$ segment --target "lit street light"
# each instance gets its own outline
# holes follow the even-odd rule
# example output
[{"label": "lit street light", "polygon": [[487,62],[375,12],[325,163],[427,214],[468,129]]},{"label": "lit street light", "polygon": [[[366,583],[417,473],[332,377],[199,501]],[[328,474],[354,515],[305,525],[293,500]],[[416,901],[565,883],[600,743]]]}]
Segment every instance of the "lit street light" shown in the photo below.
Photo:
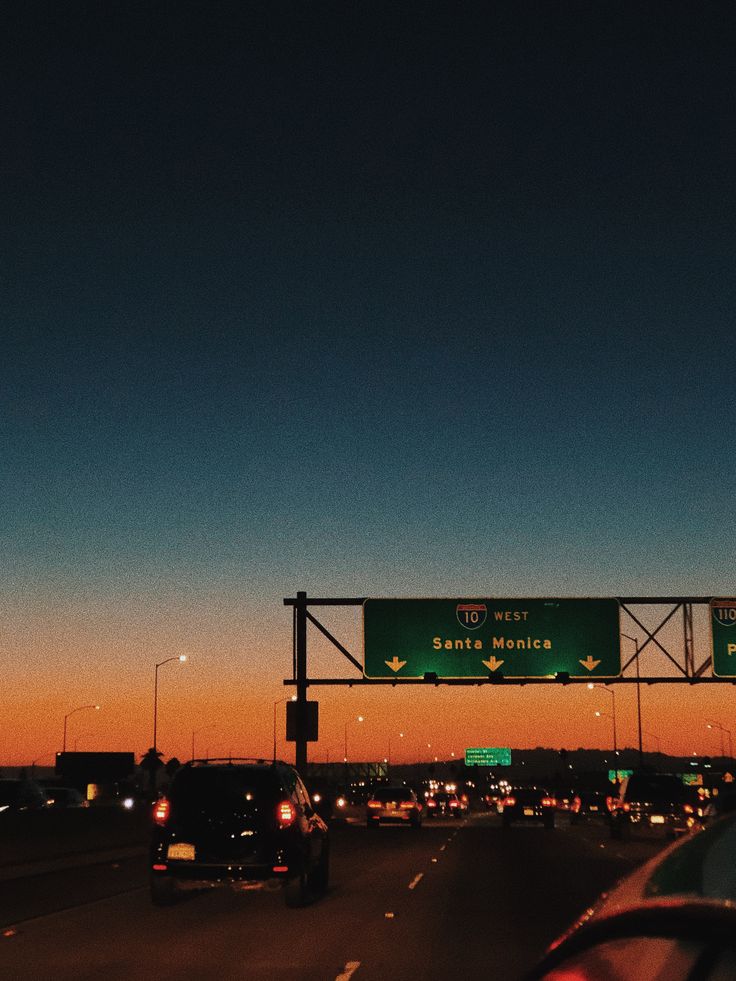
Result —
[{"label": "lit street light", "polygon": [[717,729],[720,733],[720,754],[723,758],[725,754],[723,738],[724,731],[728,735],[729,757],[733,758],[732,741],[732,735],[731,730],[728,729],[720,723],[712,720],[711,720],[707,722],[707,729]]},{"label": "lit street light", "polygon": [[621,636],[632,641],[635,645],[636,671],[637,682],[636,686],[637,696],[638,741],[639,755],[639,765],[641,766],[643,758],[642,733],[641,706],[639,658],[639,649],[638,638],[622,633]]},{"label": "lit street light", "polygon": [[[348,762],[348,723],[354,720],[346,720],[344,726],[344,760],[347,765]],[[364,721],[364,717],[362,715],[358,715],[354,721],[361,723]]]},{"label": "lit street light", "polygon": [[100,706],[98,705],[90,704],[77,707],[64,716],[63,737],[63,745],[62,752],[66,752],[67,726],[67,721],[69,717],[77,712],[88,709],[99,710]]},{"label": "lit street light", "polygon": [[[611,715],[613,726],[613,746],[614,756],[618,757],[617,742],[616,717],[615,696],[614,690],[602,685],[590,682],[587,687],[590,689],[598,688],[604,691],[612,697],[612,715]],[[607,714],[596,712],[596,715]]]},{"label": "lit street light", "polygon": [[158,688],[158,669],[163,665],[172,661],[186,662],[187,658],[186,655],[181,655],[177,656],[173,656],[155,664],[154,704],[153,719],[153,749],[155,754],[157,751],[157,710]]},{"label": "lit street light", "polygon": [[291,701],[293,702],[297,700],[297,695],[295,694],[274,701],[273,708],[273,760],[276,761],[277,747],[277,706],[285,702]]}]

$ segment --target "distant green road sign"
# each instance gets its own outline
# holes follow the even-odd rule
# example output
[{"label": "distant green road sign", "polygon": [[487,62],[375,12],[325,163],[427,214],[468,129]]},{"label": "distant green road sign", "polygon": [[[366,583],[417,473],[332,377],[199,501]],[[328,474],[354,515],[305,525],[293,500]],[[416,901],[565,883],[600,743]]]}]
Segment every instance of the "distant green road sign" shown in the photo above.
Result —
[{"label": "distant green road sign", "polygon": [[465,765],[470,766],[474,765],[494,767],[495,766],[511,766],[511,752],[510,748],[489,748],[481,747],[479,748],[466,748],[465,753]]},{"label": "distant green road sign", "polygon": [[711,615],[710,619],[712,634],[712,654],[713,674],[720,677],[736,677],[736,599],[712,599],[709,604]]},{"label": "distant green road sign", "polygon": [[364,603],[364,675],[370,678],[424,678],[428,673],[439,679],[505,677],[552,677],[561,672],[573,677],[616,677],[621,673],[619,607],[618,599],[535,599],[367,599]]}]

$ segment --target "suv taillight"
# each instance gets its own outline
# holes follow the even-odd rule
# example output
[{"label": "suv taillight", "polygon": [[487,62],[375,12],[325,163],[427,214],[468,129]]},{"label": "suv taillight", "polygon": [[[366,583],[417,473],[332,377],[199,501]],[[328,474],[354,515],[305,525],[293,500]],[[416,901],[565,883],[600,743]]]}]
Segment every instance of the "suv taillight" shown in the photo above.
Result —
[{"label": "suv taillight", "polygon": [[167,798],[162,798],[156,802],[153,812],[153,819],[155,823],[162,826],[165,825],[169,817],[170,811],[170,804]]},{"label": "suv taillight", "polygon": [[277,805],[276,812],[277,821],[280,828],[287,828],[293,824],[296,819],[297,815],[296,809],[290,800],[284,800]]},{"label": "suv taillight", "polygon": [[507,796],[504,801],[503,804],[504,807],[512,807],[516,805],[516,801],[515,797],[511,796]]}]

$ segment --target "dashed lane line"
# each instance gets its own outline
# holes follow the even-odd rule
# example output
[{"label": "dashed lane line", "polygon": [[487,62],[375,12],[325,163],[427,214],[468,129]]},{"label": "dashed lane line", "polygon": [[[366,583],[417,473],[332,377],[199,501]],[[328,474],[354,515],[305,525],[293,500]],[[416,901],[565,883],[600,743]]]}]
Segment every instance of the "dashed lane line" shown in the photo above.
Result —
[{"label": "dashed lane line", "polygon": [[416,887],[423,877],[425,873],[418,873],[414,878],[408,887],[411,891]]}]

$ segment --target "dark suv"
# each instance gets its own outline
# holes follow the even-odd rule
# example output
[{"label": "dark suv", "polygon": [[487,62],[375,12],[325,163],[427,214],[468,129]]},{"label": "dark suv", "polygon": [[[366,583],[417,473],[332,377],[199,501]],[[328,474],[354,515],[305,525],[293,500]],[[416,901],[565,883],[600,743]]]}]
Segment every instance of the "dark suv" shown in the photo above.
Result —
[{"label": "dark suv", "polygon": [[287,906],[303,906],[311,896],[326,891],[329,872],[329,842],[327,825],[315,811],[297,770],[285,763],[260,760],[207,760],[187,762],[174,776],[168,796],[159,800],[154,807],[154,826],[151,853],[151,898],[155,905],[171,904],[182,890],[226,885],[238,889],[284,886]]},{"label": "dark suv", "polygon": [[502,821],[503,828],[509,828],[513,822],[537,822],[541,821],[546,829],[553,830],[555,826],[555,817],[556,801],[545,789],[536,787],[520,787],[512,789],[503,802]]},{"label": "dark suv", "polygon": [[610,801],[611,816],[610,820],[611,838],[628,837],[633,830],[670,837],[689,831],[695,823],[693,806],[689,803],[687,791],[680,779],[672,774],[636,773],[623,780],[617,793]]}]

